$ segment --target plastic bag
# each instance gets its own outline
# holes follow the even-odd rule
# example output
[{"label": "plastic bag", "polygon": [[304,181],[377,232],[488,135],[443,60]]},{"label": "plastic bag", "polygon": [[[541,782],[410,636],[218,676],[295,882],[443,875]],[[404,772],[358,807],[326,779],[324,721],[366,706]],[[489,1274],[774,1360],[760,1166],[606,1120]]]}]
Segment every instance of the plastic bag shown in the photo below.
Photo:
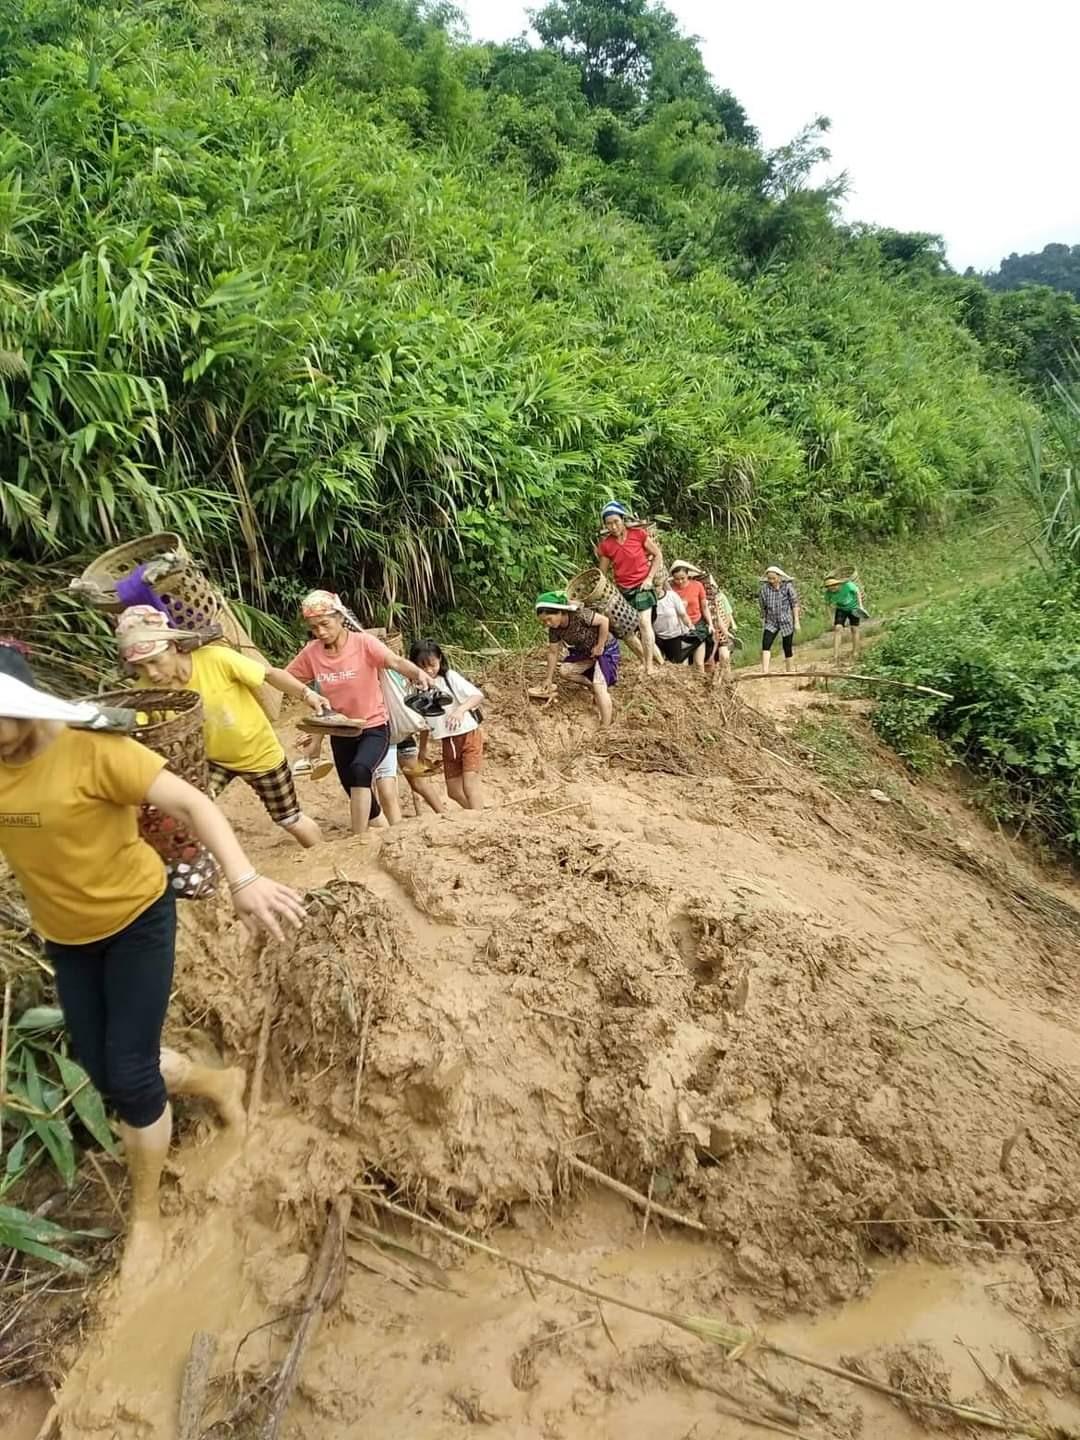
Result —
[{"label": "plastic bag", "polygon": [[405,704],[406,682],[397,672],[382,668],[379,673],[380,685],[389,720],[391,744],[397,744],[416,732],[430,728],[424,718],[411,710]]}]

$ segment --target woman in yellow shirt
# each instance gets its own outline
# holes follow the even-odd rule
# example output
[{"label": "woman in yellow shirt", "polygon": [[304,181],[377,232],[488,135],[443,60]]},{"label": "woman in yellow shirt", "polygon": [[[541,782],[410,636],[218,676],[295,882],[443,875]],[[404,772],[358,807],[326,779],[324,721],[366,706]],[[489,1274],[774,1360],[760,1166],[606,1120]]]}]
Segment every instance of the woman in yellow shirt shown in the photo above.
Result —
[{"label": "woman in yellow shirt", "polygon": [[175,899],[160,858],[138,835],[138,806],[151,803],[193,833],[219,861],[237,912],[253,935],[266,931],[279,940],[303,920],[303,904],[295,891],[257,874],[214,802],[165,769],[165,760],[130,738],[71,727],[86,722],[88,706],[73,706],[35,689],[27,662],[12,648],[0,646],[0,849],[22,889],[34,926],[44,939],[75,1054],[119,1120],[131,1181],[131,1212],[122,1273],[127,1281],[146,1274],[157,1263],[162,1246],[157,1190],[172,1131],[168,1093],[198,1095],[212,1100],[227,1125],[242,1125],[243,1071],[205,1068],[159,1045],[172,982],[175,951]]},{"label": "woman in yellow shirt", "polygon": [[255,791],[271,819],[302,847],[309,848],[321,840],[317,824],[301,811],[285,752],[254,693],[266,682],[288,695],[304,700],[316,713],[329,709],[329,702],[283,670],[268,667],[223,645],[210,645],[185,654],[176,646],[188,633],[171,629],[165,616],[148,605],[125,609],[117,623],[117,642],[121,657],[138,671],[140,687],[194,690],[203,700],[205,747],[210,766],[210,791],[216,798],[234,778],[240,777]]}]

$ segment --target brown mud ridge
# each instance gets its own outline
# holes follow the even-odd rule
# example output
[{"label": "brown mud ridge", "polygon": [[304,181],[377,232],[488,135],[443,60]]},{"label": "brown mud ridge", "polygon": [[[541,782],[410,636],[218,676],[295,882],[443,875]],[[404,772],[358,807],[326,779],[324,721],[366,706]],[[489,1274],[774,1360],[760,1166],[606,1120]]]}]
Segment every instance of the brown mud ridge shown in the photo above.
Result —
[{"label": "brown mud ridge", "polygon": [[[475,1430],[527,1440],[764,1434],[903,1437],[941,1428],[978,1434],[948,1415],[894,1403],[773,1358],[750,1362],[768,1384],[670,1327],[538,1282],[533,1296],[517,1274],[398,1221],[386,1250],[367,1231],[388,1223],[364,1195],[390,1196],[460,1232],[647,1308],[735,1319],[917,1395],[947,1397],[1012,1417],[1020,1434],[1080,1434],[1080,990],[1076,964],[1080,917],[1060,890],[970,821],[965,834],[923,804],[837,797],[768,721],[740,701],[703,692],[689,674],[623,688],[617,727],[599,739],[576,699],[539,711],[519,699],[526,663],[515,661],[487,683],[491,803],[485,814],[413,820],[364,849],[339,831],[344,808],[328,781],[304,792],[331,843],[307,856],[268,835],[249,795],[230,793],[228,809],[264,869],[313,890],[312,917],[296,944],[255,954],[223,908],[185,910],[171,1038],[257,1067],[262,1106],[240,1155],[190,1129],[168,1197],[170,1252],[158,1284],[120,1309],[108,1298],[59,1391],[54,1436],[174,1436],[183,1357],[196,1329],[218,1336],[215,1378],[197,1435],[259,1435],[260,1387],[283,1355],[330,1200],[352,1196],[346,1290],[309,1352],[282,1434],[316,1440],[365,1434],[438,1440]],[[648,1214],[582,1173],[581,1161],[707,1231]]]}]

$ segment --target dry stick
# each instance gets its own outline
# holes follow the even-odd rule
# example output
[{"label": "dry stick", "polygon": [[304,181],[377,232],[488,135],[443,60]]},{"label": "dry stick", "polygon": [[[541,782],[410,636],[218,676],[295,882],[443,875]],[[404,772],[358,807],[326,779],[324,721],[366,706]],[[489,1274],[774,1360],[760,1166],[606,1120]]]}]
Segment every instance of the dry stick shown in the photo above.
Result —
[{"label": "dry stick", "polygon": [[96,1154],[92,1150],[87,1150],[86,1155],[97,1174],[120,1221],[122,1229],[125,1223],[124,1214],[117,1196]]},{"label": "dry stick", "polygon": [[360,1198],[377,1207],[429,1229],[460,1246],[481,1252],[525,1275],[532,1274],[592,1299],[598,1307],[607,1304],[655,1319],[705,1340],[735,1349],[739,1354],[727,1357],[733,1359],[760,1350],[879,1393],[908,1405],[922,1406],[950,1414],[987,1429],[1026,1436],[1033,1440],[1052,1440],[1054,1431],[1038,1426],[1024,1430],[1006,1417],[930,1397],[901,1390],[861,1374],[784,1348],[737,1325],[657,1310],[583,1285],[553,1271],[512,1257],[492,1246],[462,1235],[448,1227],[366,1190],[357,1192]]},{"label": "dry stick", "polygon": [[642,1234],[641,1243],[643,1247],[647,1238],[647,1232],[652,1210],[654,1185],[656,1172],[654,1167],[651,1172],[642,1225]]},{"label": "dry stick", "polygon": [[338,1298],[342,1288],[346,1268],[345,1239],[352,1201],[348,1196],[338,1199],[331,1211],[318,1255],[307,1290],[303,1308],[287,1352],[274,1382],[267,1417],[258,1431],[258,1440],[276,1440],[297,1383],[304,1356],[318,1328],[323,1314]]},{"label": "dry stick", "polygon": [[745,1409],[746,1401],[736,1393],[698,1374],[690,1364],[681,1360],[675,1360],[675,1372],[683,1382],[725,1400],[730,1408],[720,1407],[721,1411],[741,1420],[745,1423],[788,1436],[799,1436],[803,1433],[797,1428],[800,1424],[800,1416],[787,1407],[781,1412],[763,1408],[760,1417]]},{"label": "dry stick", "polygon": [[201,1422],[210,1380],[210,1372],[218,1347],[218,1337],[206,1331],[197,1331],[193,1334],[184,1370],[180,1395],[177,1440],[197,1440],[201,1430]]},{"label": "dry stick", "polygon": [[710,1235],[716,1234],[702,1223],[651,1200],[637,1191],[610,1177],[601,1171],[572,1155],[565,1157],[570,1166],[586,1177],[608,1188],[648,1214],[650,1211],[667,1219],[703,1234]]},{"label": "dry stick", "polygon": [[933,688],[874,676],[846,672],[842,675],[811,671],[771,672],[766,673],[756,672],[739,674],[734,677],[735,683],[762,680],[801,678],[820,680],[827,678],[849,680],[900,689],[950,701],[954,699],[953,695]]},{"label": "dry stick", "polygon": [[248,1105],[247,1117],[249,1125],[254,1121],[261,1106],[264,1073],[271,1030],[276,1006],[278,987],[277,967],[275,962],[266,993]]},{"label": "dry stick", "polygon": [[[0,1026],[0,1090],[6,1090],[6,1079],[8,1044],[12,999],[12,981],[6,981],[4,989],[3,1011],[2,1022]],[[3,1155],[3,1132],[2,1123],[3,1109],[0,1105],[0,1155]]]},{"label": "dry stick", "polygon": [[356,1066],[352,1102],[352,1117],[354,1121],[358,1118],[363,1071],[365,1064],[374,998],[373,991],[369,989],[366,1000],[360,1035],[358,1056]]}]

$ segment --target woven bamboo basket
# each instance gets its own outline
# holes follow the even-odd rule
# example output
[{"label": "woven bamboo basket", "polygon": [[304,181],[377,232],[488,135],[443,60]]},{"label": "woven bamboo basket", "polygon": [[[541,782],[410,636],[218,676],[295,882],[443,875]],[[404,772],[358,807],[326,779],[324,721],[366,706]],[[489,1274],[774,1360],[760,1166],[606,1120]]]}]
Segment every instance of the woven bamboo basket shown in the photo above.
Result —
[{"label": "woven bamboo basket", "polygon": [[[135,709],[138,718],[131,735],[166,760],[168,769],[205,793],[208,789],[208,770],[203,731],[203,710],[201,697],[192,691],[148,690],[121,690],[92,697],[96,704]],[[150,804],[140,806],[139,829],[143,839],[157,852],[167,867],[170,888],[181,898],[206,898],[216,892],[218,877],[217,865],[199,841],[170,816]]]},{"label": "woven bamboo basket", "polygon": [[70,587],[96,607],[107,611],[116,612],[122,608],[115,591],[116,583],[139,566],[166,553],[175,552],[182,556],[187,556],[180,536],[174,532],[157,532],[125,543],[104,552],[88,565],[77,579],[72,581]]},{"label": "woven bamboo basket", "polygon": [[568,584],[567,591],[569,599],[605,614],[610,621],[612,633],[620,640],[627,640],[638,633],[637,614],[612,581],[597,568],[591,567],[573,578]]}]

